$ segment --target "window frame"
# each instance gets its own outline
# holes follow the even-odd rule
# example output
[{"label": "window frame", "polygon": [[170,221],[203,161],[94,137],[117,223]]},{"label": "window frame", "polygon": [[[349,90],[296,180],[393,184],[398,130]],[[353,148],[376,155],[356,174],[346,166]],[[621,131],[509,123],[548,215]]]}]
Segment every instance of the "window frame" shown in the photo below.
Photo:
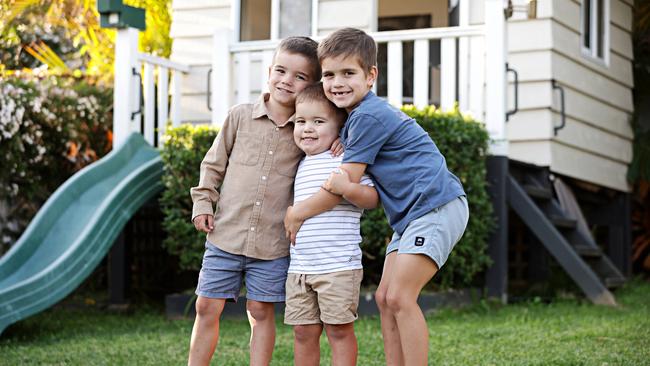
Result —
[{"label": "window frame", "polygon": [[[580,7],[581,27],[580,42],[581,52],[584,57],[603,66],[608,67],[610,62],[610,0],[602,0],[602,10],[598,6],[598,0],[582,0]],[[598,31],[598,18],[602,11],[603,28],[601,35]],[[590,10],[590,14],[588,20],[585,16],[585,6],[589,2]],[[598,50],[597,46],[599,42],[599,36],[602,43],[602,57],[598,55]],[[585,42],[587,27],[589,27],[589,47],[585,46]]]},{"label": "window frame", "polygon": [[[270,38],[267,40],[259,40],[262,41],[276,41],[279,39],[280,27],[280,10],[281,12],[280,0],[271,0]],[[233,42],[246,42],[248,41],[241,41],[240,37],[241,33],[242,19],[241,20],[242,0],[237,0],[232,2],[231,15],[231,23],[233,27]],[[311,0],[311,36],[312,38],[317,36],[318,28],[318,10],[319,0]]]}]

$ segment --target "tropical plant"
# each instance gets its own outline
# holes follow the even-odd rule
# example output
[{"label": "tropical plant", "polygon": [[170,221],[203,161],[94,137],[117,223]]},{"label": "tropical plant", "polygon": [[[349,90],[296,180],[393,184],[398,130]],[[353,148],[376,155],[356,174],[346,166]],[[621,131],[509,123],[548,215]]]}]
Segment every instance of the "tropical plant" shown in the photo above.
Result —
[{"label": "tropical plant", "polygon": [[[100,27],[96,4],[95,0],[51,0],[47,1],[27,0],[5,0],[0,5],[0,69],[5,71],[27,68],[31,69],[43,65],[52,73],[61,74],[72,72],[94,76],[104,81],[108,81],[112,78],[114,52],[113,47],[115,36],[115,30]],[[147,28],[140,36],[140,51],[165,57],[169,56],[171,49],[171,40],[169,33],[171,19],[170,12],[171,0],[131,0],[124,3],[133,6],[145,8]]]}]

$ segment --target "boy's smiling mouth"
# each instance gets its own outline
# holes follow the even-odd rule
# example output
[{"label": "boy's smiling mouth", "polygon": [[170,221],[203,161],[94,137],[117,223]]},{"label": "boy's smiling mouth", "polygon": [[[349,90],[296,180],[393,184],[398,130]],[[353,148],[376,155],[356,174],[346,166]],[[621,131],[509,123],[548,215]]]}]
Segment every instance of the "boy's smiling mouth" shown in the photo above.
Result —
[{"label": "boy's smiling mouth", "polygon": [[276,90],[281,92],[284,93],[290,94],[294,94],[295,93],[291,90],[280,87],[276,87]]}]

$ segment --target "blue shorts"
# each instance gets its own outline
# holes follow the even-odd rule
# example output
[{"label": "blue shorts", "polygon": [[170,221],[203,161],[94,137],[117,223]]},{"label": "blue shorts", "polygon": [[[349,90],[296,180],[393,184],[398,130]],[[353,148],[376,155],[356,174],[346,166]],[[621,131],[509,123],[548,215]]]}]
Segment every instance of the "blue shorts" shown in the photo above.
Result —
[{"label": "blue shorts", "polygon": [[431,258],[437,265],[439,269],[443,266],[456,243],[460,240],[466,228],[469,216],[468,204],[465,196],[461,196],[446,204],[434,209],[423,216],[410,222],[401,236],[395,232],[386,250],[386,255],[392,252],[411,254],[423,254]]},{"label": "blue shorts", "polygon": [[243,278],[247,289],[246,298],[252,300],[263,302],[285,302],[285,286],[290,257],[288,256],[272,260],[263,260],[229,253],[222,250],[207,241],[197,288],[195,292],[198,296],[236,301],[239,296]]}]

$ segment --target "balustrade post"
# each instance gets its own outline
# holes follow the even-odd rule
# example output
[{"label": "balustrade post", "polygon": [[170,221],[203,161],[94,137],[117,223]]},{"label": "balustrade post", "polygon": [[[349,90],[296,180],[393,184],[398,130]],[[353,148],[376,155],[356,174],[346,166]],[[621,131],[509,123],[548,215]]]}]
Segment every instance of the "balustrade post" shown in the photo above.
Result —
[{"label": "balustrade post", "polygon": [[221,126],[227,115],[231,102],[231,78],[230,45],[231,35],[229,29],[216,29],[213,38],[213,49],[211,81],[212,89],[211,101],[212,111],[212,125]]},{"label": "balustrade post", "polygon": [[506,53],[506,19],[504,11],[505,0],[485,0],[486,58],[486,127],[490,136],[490,155],[487,160],[488,190],[492,202],[496,224],[495,230],[491,233],[488,243],[488,252],[493,262],[486,275],[487,296],[498,299],[503,302],[507,302],[508,264],[508,214],[506,182],[509,176],[508,165],[508,144],[505,124],[506,102],[506,77],[505,73]]},{"label": "balustrade post", "polygon": [[114,87],[113,134],[113,148],[116,148],[126,141],[131,131],[132,125],[136,120],[139,122],[140,115],[131,113],[138,109],[139,103],[138,86],[136,82],[137,78],[133,73],[134,68],[138,72],[140,72],[137,60],[138,34],[138,29],[129,27],[127,28],[117,29],[116,34],[114,72]]}]

